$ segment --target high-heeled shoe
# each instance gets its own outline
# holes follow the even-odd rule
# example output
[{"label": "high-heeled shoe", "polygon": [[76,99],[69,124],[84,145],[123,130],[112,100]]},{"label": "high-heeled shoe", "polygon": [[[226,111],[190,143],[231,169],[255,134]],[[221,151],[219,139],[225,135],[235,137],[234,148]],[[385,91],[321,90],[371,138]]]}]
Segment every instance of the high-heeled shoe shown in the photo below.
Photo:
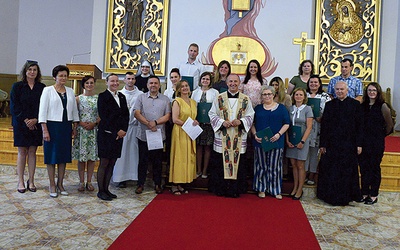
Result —
[{"label": "high-heeled shoe", "polygon": [[68,196],[70,194],[62,187],[63,190],[62,191],[60,187],[57,187],[57,189],[60,193],[60,194],[64,196]]},{"label": "high-heeled shoe", "polygon": [[300,200],[302,198],[303,192],[303,190],[301,194],[299,197],[296,197],[295,195],[291,198],[294,200]]},{"label": "high-heeled shoe", "polygon": [[29,180],[27,180],[27,189],[31,192],[36,192],[37,190],[35,186],[31,188],[30,188],[29,184]]},{"label": "high-heeled shoe", "polygon": [[25,187],[23,188],[18,188],[19,184],[19,183],[18,181],[17,190],[19,193],[25,193],[26,192],[26,188]]},{"label": "high-heeled shoe", "polygon": [[49,186],[49,193],[51,194],[49,194],[51,198],[57,198],[58,196],[57,189],[56,187],[55,192],[51,192],[51,188]]}]

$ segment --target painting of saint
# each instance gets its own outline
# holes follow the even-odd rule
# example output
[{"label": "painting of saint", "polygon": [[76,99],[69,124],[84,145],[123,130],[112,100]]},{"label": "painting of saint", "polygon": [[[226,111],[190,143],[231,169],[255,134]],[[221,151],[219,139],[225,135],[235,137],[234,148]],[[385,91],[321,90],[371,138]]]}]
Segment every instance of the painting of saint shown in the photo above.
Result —
[{"label": "painting of saint", "polygon": [[364,32],[361,19],[356,13],[356,7],[353,1],[342,1],[336,4],[336,8],[337,16],[329,32],[330,37],[337,43],[343,46],[348,47],[352,46],[360,41],[363,37]]}]

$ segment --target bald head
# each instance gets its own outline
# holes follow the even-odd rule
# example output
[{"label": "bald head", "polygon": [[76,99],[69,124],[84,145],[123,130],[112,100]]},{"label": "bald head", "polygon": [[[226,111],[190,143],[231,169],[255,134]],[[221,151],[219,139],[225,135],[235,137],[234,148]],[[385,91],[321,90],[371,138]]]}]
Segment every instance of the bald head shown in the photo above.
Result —
[{"label": "bald head", "polygon": [[227,83],[229,90],[232,94],[234,94],[238,92],[238,88],[240,83],[240,79],[238,75],[234,74],[232,74],[228,76],[227,79],[226,83]]},{"label": "bald head", "polygon": [[335,85],[334,90],[335,88],[335,93],[337,97],[339,100],[343,100],[347,97],[348,91],[348,86],[346,82],[342,81],[338,81]]}]

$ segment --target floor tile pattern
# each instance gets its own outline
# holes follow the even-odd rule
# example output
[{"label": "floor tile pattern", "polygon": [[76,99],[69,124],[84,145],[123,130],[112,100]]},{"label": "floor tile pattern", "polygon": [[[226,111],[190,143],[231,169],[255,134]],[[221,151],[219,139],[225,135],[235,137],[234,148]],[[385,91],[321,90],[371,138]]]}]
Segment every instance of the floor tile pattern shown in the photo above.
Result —
[{"label": "floor tile pattern", "polygon": [[[96,192],[78,192],[78,177],[76,171],[67,171],[64,185],[70,195],[53,198],[49,198],[47,173],[45,169],[37,169],[35,184],[39,190],[35,193],[27,192],[23,194],[17,192],[15,167],[0,165],[0,249],[106,249],[149,203],[156,196],[149,180],[142,195],[134,194],[134,182],[130,183],[126,189],[119,189],[112,185],[111,192],[117,194],[119,198],[109,202],[101,201],[96,196]],[[400,193],[381,193],[378,202],[371,206],[360,203],[352,203],[348,206],[342,207],[334,207],[315,198],[315,188],[307,188],[301,202],[322,249],[381,249],[388,250],[400,249]],[[296,247],[301,250],[301,245]]]}]

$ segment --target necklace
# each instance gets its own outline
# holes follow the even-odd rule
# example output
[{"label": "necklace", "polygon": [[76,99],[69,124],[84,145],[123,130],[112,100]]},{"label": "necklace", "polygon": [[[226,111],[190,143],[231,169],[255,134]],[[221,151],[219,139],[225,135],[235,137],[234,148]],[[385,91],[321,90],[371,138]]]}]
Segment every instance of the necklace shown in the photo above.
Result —
[{"label": "necklace", "polygon": [[65,86],[62,86],[64,85],[57,87],[59,86],[54,85],[54,87],[57,92],[62,94],[66,92]]},{"label": "necklace", "polygon": [[275,105],[275,103],[273,102],[270,104],[263,104],[264,109],[268,110],[272,109]]}]

